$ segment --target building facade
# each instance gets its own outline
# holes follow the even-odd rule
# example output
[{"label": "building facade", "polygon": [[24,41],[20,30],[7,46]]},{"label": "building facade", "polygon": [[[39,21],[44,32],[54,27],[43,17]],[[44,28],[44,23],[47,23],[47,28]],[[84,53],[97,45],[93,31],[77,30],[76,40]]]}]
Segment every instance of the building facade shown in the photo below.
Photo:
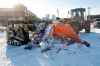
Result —
[{"label": "building facade", "polygon": [[32,21],[32,16],[35,16],[35,14],[34,14],[25,7],[24,5],[19,4],[14,7],[12,8],[0,8],[0,23],[1,25],[5,25],[15,23],[13,24],[18,23],[18,24],[21,23],[30,23],[28,22]]},{"label": "building facade", "polygon": [[95,27],[100,28],[100,14],[96,15],[89,15],[87,18],[91,20],[95,23]]}]

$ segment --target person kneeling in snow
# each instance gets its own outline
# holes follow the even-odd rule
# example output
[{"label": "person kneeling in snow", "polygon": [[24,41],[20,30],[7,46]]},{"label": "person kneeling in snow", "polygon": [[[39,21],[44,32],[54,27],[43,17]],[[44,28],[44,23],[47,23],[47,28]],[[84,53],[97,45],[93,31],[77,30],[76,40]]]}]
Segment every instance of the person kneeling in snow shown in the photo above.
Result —
[{"label": "person kneeling in snow", "polygon": [[34,40],[33,40],[31,45],[26,46],[24,49],[29,49],[29,50],[35,47],[40,47],[40,45],[39,45],[42,40],[43,37],[45,33],[45,30],[46,26],[44,27],[38,32],[34,34]]}]

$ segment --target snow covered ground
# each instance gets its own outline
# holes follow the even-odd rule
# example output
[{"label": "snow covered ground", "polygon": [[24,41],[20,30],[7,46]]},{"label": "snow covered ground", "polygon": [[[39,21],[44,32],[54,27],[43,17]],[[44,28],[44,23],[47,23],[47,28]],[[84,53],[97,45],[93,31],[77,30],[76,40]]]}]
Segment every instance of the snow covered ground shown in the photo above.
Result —
[{"label": "snow covered ground", "polygon": [[82,39],[86,40],[91,43],[91,47],[89,48],[88,48],[84,46],[79,46],[76,44],[72,45],[68,47],[68,50],[62,50],[58,53],[56,53],[56,49],[48,51],[47,53],[41,53],[41,49],[39,48],[35,48],[31,50],[25,50],[24,51],[23,46],[19,47],[8,46],[6,43],[6,32],[1,32],[0,35],[0,66],[100,66],[100,51],[99,53],[100,47],[100,36],[99,32],[100,34],[100,29],[94,29],[92,33],[88,34],[84,33],[81,33],[80,35]]}]

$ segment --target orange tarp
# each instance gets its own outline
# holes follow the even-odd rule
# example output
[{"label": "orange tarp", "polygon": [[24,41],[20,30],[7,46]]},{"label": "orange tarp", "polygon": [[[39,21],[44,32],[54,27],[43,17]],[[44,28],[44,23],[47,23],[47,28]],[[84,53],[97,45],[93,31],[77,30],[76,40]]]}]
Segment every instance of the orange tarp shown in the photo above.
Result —
[{"label": "orange tarp", "polygon": [[64,38],[69,38],[77,42],[80,42],[80,38],[79,37],[74,30],[70,24],[57,23],[53,25],[53,29],[51,33],[52,35],[60,38],[66,37]]}]

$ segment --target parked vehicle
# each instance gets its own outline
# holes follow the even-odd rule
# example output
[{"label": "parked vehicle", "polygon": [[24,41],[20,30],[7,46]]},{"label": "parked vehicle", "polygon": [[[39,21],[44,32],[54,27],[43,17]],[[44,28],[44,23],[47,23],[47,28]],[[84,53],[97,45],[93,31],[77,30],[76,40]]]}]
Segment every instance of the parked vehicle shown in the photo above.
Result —
[{"label": "parked vehicle", "polygon": [[82,30],[82,29],[86,29],[85,30],[86,33],[90,33],[90,26],[91,20],[88,19],[88,17],[86,21],[85,16],[84,14],[86,10],[84,9],[86,8],[75,8],[77,9],[72,9],[71,12],[71,22],[74,27],[75,25],[76,31],[77,32],[78,32]]}]

